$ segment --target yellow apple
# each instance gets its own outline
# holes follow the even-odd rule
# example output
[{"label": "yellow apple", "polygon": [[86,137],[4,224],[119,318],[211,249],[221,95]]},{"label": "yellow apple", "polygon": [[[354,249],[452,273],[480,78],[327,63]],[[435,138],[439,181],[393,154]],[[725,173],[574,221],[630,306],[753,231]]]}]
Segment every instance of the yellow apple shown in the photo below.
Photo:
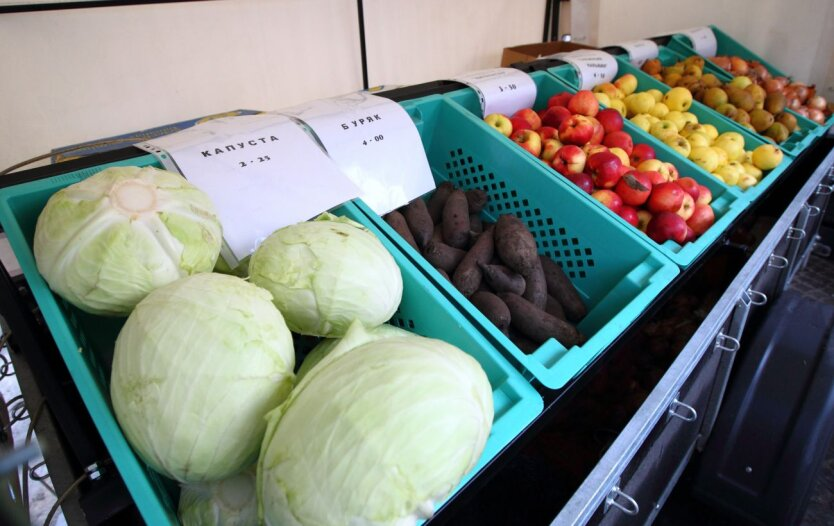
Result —
[{"label": "yellow apple", "polygon": [[650,114],[646,114],[649,120],[652,125],[661,120],[661,119]]},{"label": "yellow apple", "polygon": [[701,123],[704,129],[708,138],[713,141],[718,137],[719,133],[717,129],[714,125]]},{"label": "yellow apple", "polygon": [[682,131],[686,124],[687,124],[683,116],[682,112],[675,110],[671,110],[673,111],[669,111],[664,119],[673,122],[678,131]]},{"label": "yellow apple", "polygon": [[627,96],[631,94],[636,90],[638,83],[636,76],[630,73],[627,73],[614,81],[614,85],[619,89]]},{"label": "yellow apple", "polygon": [[685,137],[692,147],[693,149],[697,147],[710,147],[710,141],[703,133],[693,132],[686,136]]},{"label": "yellow apple", "polygon": [[651,89],[644,91],[647,93],[651,94],[654,98],[656,102],[661,102],[663,95],[663,94],[660,90],[656,89]]},{"label": "yellow apple", "polygon": [[669,112],[669,108],[662,102],[658,102],[649,110],[649,114],[656,117],[661,118],[665,118]]},{"label": "yellow apple", "polygon": [[745,76],[737,76],[732,79],[729,83],[729,85],[737,88],[744,89],[751,85],[753,81],[749,77]]},{"label": "yellow apple", "polygon": [[744,161],[742,165],[746,173],[753,176],[758,180],[763,176],[763,171],[751,163]]},{"label": "yellow apple", "polygon": [[728,165],[718,168],[714,173],[715,175],[719,175],[724,182],[729,185],[736,185],[740,178],[740,174],[733,168]]},{"label": "yellow apple", "polygon": [[742,157],[744,152],[743,146],[730,138],[718,136],[720,137],[714,142],[714,146],[723,150],[726,152],[729,161],[736,161]]},{"label": "yellow apple", "polygon": [[691,147],[687,140],[679,135],[677,134],[673,136],[669,136],[664,139],[664,143],[669,146],[680,154],[685,158],[689,156],[691,149]]},{"label": "yellow apple", "polygon": [[773,169],[779,165],[784,157],[782,151],[778,146],[771,144],[763,144],[753,150],[752,159],[754,166],[764,171]]},{"label": "yellow apple", "polygon": [[720,160],[717,152],[715,152],[713,148],[706,146],[699,146],[692,148],[689,158],[696,164],[708,172],[713,172],[718,169]]},{"label": "yellow apple", "polygon": [[625,102],[629,115],[638,115],[642,113],[648,113],[655,104],[654,98],[649,94],[643,92],[629,95],[625,97]]},{"label": "yellow apple", "polygon": [[662,101],[668,106],[671,111],[687,111],[690,107],[692,103],[692,93],[687,89],[683,87],[674,87],[665,94]]},{"label": "yellow apple", "polygon": [[736,184],[740,189],[745,190],[750,187],[755,185],[759,182],[754,176],[745,173],[745,174],[741,176]]},{"label": "yellow apple", "polygon": [[652,124],[650,120],[648,114],[640,114],[631,118],[630,121],[648,133],[650,130]]},{"label": "yellow apple", "polygon": [[726,166],[729,162],[729,157],[727,153],[724,149],[716,147],[713,143],[712,149],[716,152],[719,157],[719,167]]},{"label": "yellow apple", "polygon": [[650,159],[641,162],[637,167],[638,171],[656,171],[668,177],[669,172],[664,162],[658,159]]},{"label": "yellow apple", "polygon": [[630,166],[630,159],[628,154],[622,149],[618,147],[614,147],[609,149],[609,151],[617,156],[621,161],[624,166]]},{"label": "yellow apple", "polygon": [[650,130],[651,135],[663,141],[668,137],[673,137],[678,135],[676,125],[672,121],[666,120],[659,120],[659,121],[651,125]]},{"label": "yellow apple", "polygon": [[604,93],[599,92],[595,93],[594,94],[594,95],[599,103],[599,104],[603,105],[607,107],[610,106],[610,99],[608,95]]},{"label": "yellow apple", "polygon": [[607,95],[611,99],[619,99],[623,97],[622,92],[611,83],[607,82],[598,85],[592,88],[593,93],[602,93]]},{"label": "yellow apple", "polygon": [[698,124],[698,120],[697,116],[690,112],[684,111],[686,112],[682,112],[683,117],[687,124]]},{"label": "yellow apple", "polygon": [[717,136],[716,140],[725,139],[729,139],[739,144],[743,149],[744,143],[744,137],[740,133],[736,132],[725,132]]},{"label": "yellow apple", "polygon": [[617,110],[621,114],[624,119],[627,115],[627,110],[624,102],[620,99],[610,99],[610,103],[609,107]]}]

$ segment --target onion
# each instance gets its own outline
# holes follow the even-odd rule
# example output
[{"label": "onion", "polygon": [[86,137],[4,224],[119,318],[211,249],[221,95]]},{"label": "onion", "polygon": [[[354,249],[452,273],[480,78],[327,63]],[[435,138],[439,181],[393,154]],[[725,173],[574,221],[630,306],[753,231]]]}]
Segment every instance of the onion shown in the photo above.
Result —
[{"label": "onion", "polygon": [[796,112],[804,117],[809,118],[809,109],[806,107],[802,106],[795,110]]},{"label": "onion", "polygon": [[811,109],[817,109],[821,111],[825,111],[827,102],[825,98],[819,95],[814,95],[809,98],[807,102],[807,106]]},{"label": "onion", "polygon": [[710,59],[717,65],[717,66],[727,71],[731,71],[732,67],[731,61],[729,57],[723,56],[717,56]]},{"label": "onion", "polygon": [[790,109],[794,110],[798,110],[801,106],[801,103],[798,98],[795,95],[787,97],[787,102],[786,106]]},{"label": "onion", "polygon": [[799,99],[801,103],[804,103],[808,98],[810,94],[808,86],[801,83],[794,83],[792,86],[794,87],[794,91],[796,95]]},{"label": "onion", "polygon": [[808,118],[815,122],[822,125],[825,121],[825,117],[824,113],[820,110],[812,108],[808,110]]},{"label": "onion", "polygon": [[732,71],[737,76],[744,76],[748,74],[749,68],[747,62],[743,59],[739,57],[731,57]]},{"label": "onion", "polygon": [[756,72],[756,76],[763,81],[767,80],[771,77],[770,73],[765,66],[760,63],[755,62],[752,69]]},{"label": "onion", "polygon": [[781,91],[783,86],[781,84],[777,79],[773,78],[769,78],[763,81],[763,86],[766,92],[769,93],[777,92]]},{"label": "onion", "polygon": [[789,80],[788,78],[783,76],[773,78],[779,83],[781,89],[785,89],[785,87],[789,85]]}]

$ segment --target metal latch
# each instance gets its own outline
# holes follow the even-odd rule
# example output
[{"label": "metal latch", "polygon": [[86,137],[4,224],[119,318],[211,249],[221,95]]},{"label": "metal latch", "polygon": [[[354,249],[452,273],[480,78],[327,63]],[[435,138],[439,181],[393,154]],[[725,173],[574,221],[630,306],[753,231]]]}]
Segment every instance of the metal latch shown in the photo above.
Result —
[{"label": "metal latch", "polygon": [[631,516],[636,516],[639,512],[639,506],[635,499],[621,490],[619,482],[612,487],[612,488],[605,500],[603,513],[607,513],[612,506],[619,509],[624,513]]}]

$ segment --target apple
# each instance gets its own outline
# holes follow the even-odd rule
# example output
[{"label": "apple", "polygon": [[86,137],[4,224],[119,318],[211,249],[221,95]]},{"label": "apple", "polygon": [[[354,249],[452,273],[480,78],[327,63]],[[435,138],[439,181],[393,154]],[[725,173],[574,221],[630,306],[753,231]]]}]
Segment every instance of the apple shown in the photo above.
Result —
[{"label": "apple", "polygon": [[527,119],[520,117],[510,117],[510,121],[512,124],[513,129],[513,133],[519,131],[528,129],[532,129],[531,125]]},{"label": "apple", "polygon": [[626,118],[627,114],[627,110],[624,101],[617,99],[612,99],[609,108],[613,109],[620,113],[623,118]]},{"label": "apple", "polygon": [[644,204],[648,199],[652,190],[652,184],[648,173],[644,172],[631,171],[626,174],[620,179],[615,187],[615,191],[622,199],[624,204],[631,206],[639,206]]},{"label": "apple", "polygon": [[621,90],[626,96],[631,95],[636,89],[638,85],[638,80],[635,75],[628,73],[623,75],[614,81],[614,86]]},{"label": "apple", "polygon": [[632,165],[636,166],[645,160],[656,159],[656,153],[652,146],[642,143],[633,146],[630,156]]},{"label": "apple", "polygon": [[608,95],[604,93],[594,92],[594,95],[598,102],[601,106],[609,106],[611,101],[611,100]]},{"label": "apple", "polygon": [[578,173],[572,173],[564,174],[564,177],[573,183],[588,194],[592,194],[594,190],[593,179],[589,174],[582,172]]},{"label": "apple", "polygon": [[530,129],[536,131],[542,126],[542,121],[539,115],[531,108],[523,108],[514,113],[511,117],[518,117],[522,118],[526,120],[530,126],[529,130]]},{"label": "apple", "polygon": [[698,205],[707,205],[711,203],[712,199],[712,194],[710,189],[706,186],[699,184],[699,195],[695,202],[697,206]]},{"label": "apple", "polygon": [[708,147],[712,144],[705,134],[701,133],[689,133],[691,134],[684,136],[689,143],[692,149],[699,147]]},{"label": "apple", "polygon": [[672,121],[666,120],[659,120],[659,121],[651,125],[649,132],[655,137],[663,142],[668,137],[674,137],[678,135],[678,130],[676,126]]},{"label": "apple", "polygon": [[568,101],[574,96],[568,92],[559,93],[552,96],[548,99],[547,106],[550,107],[558,106],[567,107]]},{"label": "apple", "polygon": [[651,117],[647,114],[639,114],[630,118],[630,121],[644,131],[650,133],[651,128],[652,124]]},{"label": "apple", "polygon": [[609,134],[616,131],[621,131],[624,125],[624,121],[620,112],[612,108],[606,108],[599,111],[596,118],[602,125],[606,134]]},{"label": "apple", "polygon": [[565,144],[584,145],[590,141],[594,133],[594,124],[588,117],[581,115],[573,115],[560,124],[559,130],[559,138],[561,142]]},{"label": "apple", "polygon": [[613,212],[618,213],[623,205],[622,200],[619,195],[612,191],[607,189],[600,189],[591,193],[592,197],[599,201],[608,208],[612,210]]},{"label": "apple", "polygon": [[668,177],[660,172],[653,170],[647,171],[639,169],[640,173],[646,174],[649,179],[650,183],[654,186],[667,182],[669,182]]},{"label": "apple", "polygon": [[603,145],[597,144],[588,143],[581,147],[586,154],[587,158],[596,153],[605,152],[609,151],[609,149]]},{"label": "apple", "polygon": [[556,151],[551,166],[560,173],[564,175],[571,173],[579,173],[584,171],[587,156],[585,152],[579,147],[575,145],[564,145]]},{"label": "apple", "polygon": [[614,187],[619,181],[622,175],[622,162],[616,155],[610,152],[600,152],[589,156],[587,160],[587,170],[594,179],[594,183],[597,188],[609,189]]},{"label": "apple", "polygon": [[567,107],[572,113],[593,117],[599,112],[599,103],[591,90],[580,90],[569,99]]},{"label": "apple", "polygon": [[553,106],[544,111],[541,120],[543,126],[554,128],[558,130],[559,126],[573,114],[566,107],[560,106]]},{"label": "apple", "polygon": [[539,128],[538,132],[542,139],[543,140],[554,139],[558,140],[558,128],[549,126],[543,126]]},{"label": "apple", "polygon": [[629,115],[634,115],[647,114],[656,103],[654,97],[650,94],[643,92],[639,93],[635,93],[627,96],[624,100]]},{"label": "apple", "polygon": [[680,208],[675,212],[686,221],[690,218],[693,212],[695,205],[693,197],[688,193],[684,193],[683,201]]},{"label": "apple", "polygon": [[652,212],[656,214],[660,212],[677,212],[684,200],[684,195],[688,195],[676,182],[666,182],[654,186],[647,202],[647,208]]},{"label": "apple", "polygon": [[687,89],[683,87],[672,87],[663,97],[662,101],[668,106],[671,111],[686,111],[691,107],[693,98],[691,92]]},{"label": "apple", "polygon": [[707,204],[696,204],[691,215],[687,221],[687,225],[698,235],[702,234],[714,223],[715,219],[714,210]]},{"label": "apple", "polygon": [[699,196],[700,192],[700,186],[698,182],[694,179],[690,177],[684,177],[677,180],[677,184],[679,184],[688,194],[692,196],[693,200],[697,200]]},{"label": "apple", "polygon": [[750,187],[755,185],[758,183],[758,179],[754,176],[748,173],[744,173],[738,180],[737,185],[741,190],[745,190]]},{"label": "apple", "polygon": [[534,156],[539,158],[542,148],[542,142],[540,137],[537,132],[529,129],[521,129],[523,130],[514,131],[510,138]]},{"label": "apple", "polygon": [[610,148],[614,148],[615,147],[620,148],[626,152],[630,157],[634,147],[632,138],[626,131],[615,131],[607,134],[604,138],[602,144]]},{"label": "apple", "polygon": [[667,177],[669,181],[675,181],[679,179],[679,174],[678,170],[674,164],[668,162],[664,162],[664,167],[668,175]]},{"label": "apple", "polygon": [[663,243],[668,240],[672,240],[679,244],[683,243],[686,237],[687,231],[687,224],[680,216],[673,212],[664,211],[654,214],[648,224],[646,230],[646,234],[654,241],[658,243]]},{"label": "apple", "polygon": [[681,136],[676,134],[677,135],[666,137],[663,141],[664,143],[685,158],[688,158],[691,151],[691,147],[689,143],[686,139]]},{"label": "apple", "polygon": [[662,119],[666,118],[670,111],[668,107],[662,102],[656,102],[654,106],[649,110],[649,115]]},{"label": "apple", "polygon": [[672,181],[671,176],[668,164],[658,159],[651,159],[643,161],[636,168],[640,171],[654,171],[658,172],[663,175],[666,181]]},{"label": "apple", "polygon": [[771,144],[763,144],[754,149],[752,155],[752,164],[757,168],[764,171],[773,169],[781,163],[783,158],[783,152],[778,146]]},{"label": "apple", "polygon": [[652,214],[647,210],[642,209],[637,211],[638,220],[638,224],[636,225],[638,229],[645,233],[648,224],[652,218]]},{"label": "apple", "polygon": [[556,139],[551,138],[542,141],[542,148],[540,158],[547,163],[550,164],[554,158],[557,152],[563,145]]},{"label": "apple", "polygon": [[600,93],[604,94],[608,96],[610,100],[618,100],[624,98],[626,94],[625,94],[618,88],[614,84],[609,82],[605,82],[597,85],[592,88],[593,93]]},{"label": "apple", "polygon": [[622,206],[617,214],[632,226],[637,227],[639,223],[639,220],[636,209],[630,206]]},{"label": "apple", "polygon": [[623,149],[616,147],[609,148],[610,152],[618,156],[620,159],[624,167],[631,169],[630,163],[630,159],[627,153]]},{"label": "apple", "polygon": [[591,138],[589,142],[592,144],[601,144],[605,135],[604,127],[599,122],[595,117],[587,117],[592,122],[594,127],[594,131]]},{"label": "apple", "polygon": [[692,228],[688,225],[687,224],[686,231],[686,235],[685,235],[683,243],[686,243],[694,241],[698,236]]},{"label": "apple", "polygon": [[511,136],[513,129],[513,125],[508,117],[499,113],[493,113],[486,116],[484,120],[487,124],[496,129],[502,134],[507,137]]},{"label": "apple", "polygon": [[[695,146],[691,149],[689,158],[697,165],[706,171],[711,173],[718,168],[720,160],[719,154],[712,148],[708,146]],[[704,136],[701,134],[695,134],[694,136]]]}]

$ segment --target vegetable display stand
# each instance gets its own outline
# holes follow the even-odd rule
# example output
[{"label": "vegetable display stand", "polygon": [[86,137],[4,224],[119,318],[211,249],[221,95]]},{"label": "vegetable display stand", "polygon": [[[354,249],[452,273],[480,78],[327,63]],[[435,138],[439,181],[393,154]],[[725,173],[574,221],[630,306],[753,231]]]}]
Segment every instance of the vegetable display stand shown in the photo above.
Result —
[{"label": "vegetable display stand", "polygon": [[481,217],[495,222],[501,214],[513,214],[522,220],[533,234],[540,254],[545,254],[560,264],[584,300],[589,313],[577,326],[589,339],[583,345],[566,348],[552,337],[531,354],[525,354],[380,217],[359,202],[360,206],[374,222],[435,284],[461,310],[500,348],[529,374],[547,388],[558,389],[579,373],[636,319],[678,273],[678,268],[653,248],[643,234],[624,223],[614,221],[588,199],[581,198],[568,182],[559,180],[541,162],[522,150],[470,112],[443,96],[435,95],[401,103],[417,125],[436,183],[449,181],[462,190],[481,189],[490,196]]},{"label": "vegetable display stand", "polygon": [[[85,313],[71,306],[53,294],[37,270],[32,249],[34,230],[40,211],[53,193],[110,166],[159,166],[153,156],[143,155],[137,149],[137,156],[123,161],[97,166],[0,189],[0,220],[42,314],[73,380],[115,464],[146,523],[157,525],[179,523],[176,514],[178,489],[176,483],[151,471],[132,450],[115,418],[109,397],[109,377],[115,340],[125,318],[106,318]],[[458,347],[475,358],[484,370],[493,389],[494,423],[483,453],[476,466],[461,482],[461,487],[508,445],[543,409],[543,400],[529,383],[436,289],[417,268],[413,266],[353,203],[347,203],[332,211],[363,224],[376,235],[394,257],[401,271],[404,285],[401,304],[390,323],[418,334],[443,340]]]},{"label": "vegetable display stand", "polygon": [[[732,120],[724,116],[697,100],[693,100],[689,111],[697,117],[700,124],[709,124],[715,126],[719,133],[732,132],[741,134],[744,139],[745,150],[752,150],[759,146],[770,143],[758,134],[749,130]],[[741,194],[742,198],[752,202],[758,198],[779,178],[793,161],[792,154],[785,152],[783,159],[777,167],[765,173],[762,178],[756,185],[744,189],[734,186],[730,187]],[[618,70],[617,78],[626,74],[633,74],[639,81],[635,92],[640,92],[651,89],[656,89],[665,94],[671,89],[669,86],[651,77],[640,69],[633,66],[623,55],[615,56],[617,60]],[[562,80],[571,85],[575,86],[577,82],[575,71],[561,68],[554,68],[554,73]]]},{"label": "vegetable display stand", "polygon": [[[670,239],[661,244],[657,244],[601,203],[565,179],[553,169],[539,163],[546,172],[554,179],[566,185],[609,217],[611,221],[622,224],[646,243],[657,249],[667,257],[684,268],[692,264],[724,232],[747,206],[748,202],[740,197],[741,193],[737,188],[728,186],[715,178],[690,161],[684,159],[672,149],[626,120],[624,130],[632,137],[634,144],[643,143],[651,145],[660,161],[669,162],[680,168],[680,177],[690,176],[700,184],[709,188],[713,197],[711,204],[715,214],[715,223],[695,241],[681,245]],[[545,108],[548,99],[555,94],[565,92],[576,93],[575,89],[569,87],[550,73],[543,71],[530,73],[538,88],[535,108]],[[474,116],[478,115],[480,110],[477,98],[471,90],[460,90],[446,95]],[[529,155],[512,142],[505,138],[503,142],[506,147],[525,155]],[[480,123],[486,129],[488,125]]]}]

